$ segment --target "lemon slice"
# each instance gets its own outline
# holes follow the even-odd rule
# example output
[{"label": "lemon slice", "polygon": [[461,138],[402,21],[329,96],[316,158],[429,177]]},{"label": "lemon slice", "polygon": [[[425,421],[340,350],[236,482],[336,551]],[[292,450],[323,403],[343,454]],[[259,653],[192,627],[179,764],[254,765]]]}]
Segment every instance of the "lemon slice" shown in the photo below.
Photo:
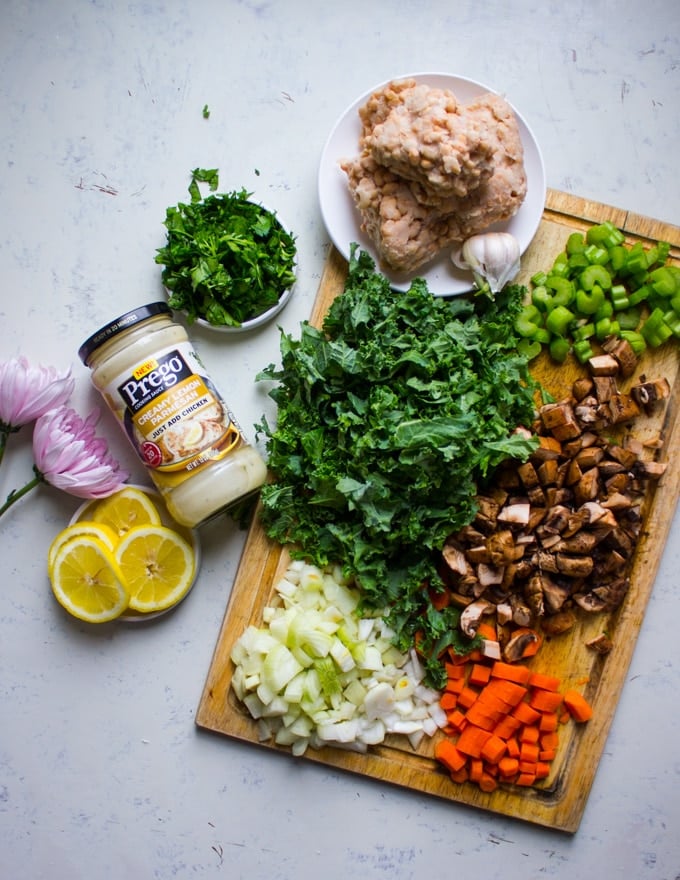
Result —
[{"label": "lemon slice", "polygon": [[193,582],[195,573],[195,554],[190,544],[176,532],[162,525],[135,526],[122,537],[115,550],[115,556],[130,593],[129,609],[144,613],[164,610],[178,603],[188,592]]},{"label": "lemon slice", "polygon": [[204,436],[204,429],[200,422],[194,420],[190,425],[190,426],[184,439],[184,444],[187,448],[191,448],[197,446]]},{"label": "lemon slice", "polygon": [[65,542],[56,550],[50,572],[50,578],[54,594],[59,603],[72,615],[86,622],[101,623],[115,619],[128,607],[129,595],[116,559],[104,542],[95,536],[83,534]]},{"label": "lemon slice", "polygon": [[55,536],[48,550],[48,572],[52,571],[54,560],[59,549],[68,541],[79,538],[85,535],[93,536],[101,540],[112,553],[119,539],[117,534],[107,524],[87,521],[80,521],[66,527]]},{"label": "lemon slice", "polygon": [[109,526],[117,535],[122,536],[132,528],[143,525],[161,525],[161,517],[155,505],[146,493],[135,487],[127,487],[98,502],[89,515],[91,520]]}]

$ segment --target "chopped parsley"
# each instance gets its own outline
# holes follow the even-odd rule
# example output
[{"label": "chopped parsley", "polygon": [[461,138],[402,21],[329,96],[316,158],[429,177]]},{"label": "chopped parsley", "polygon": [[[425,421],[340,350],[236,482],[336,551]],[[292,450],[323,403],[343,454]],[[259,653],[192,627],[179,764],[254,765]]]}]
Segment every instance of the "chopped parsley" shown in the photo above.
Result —
[{"label": "chopped parsley", "polygon": [[[284,292],[295,282],[296,246],[294,236],[284,229],[273,212],[249,199],[252,194],[243,189],[225,194],[214,193],[219,185],[218,171],[211,169],[194,169],[189,188],[191,201],[167,208],[164,224],[167,230],[167,244],[156,252],[155,262],[163,265],[162,280],[169,293],[168,303],[172,309],[185,312],[189,323],[201,318],[216,326],[238,326],[275,306]],[[202,199],[199,182],[207,183],[214,194]]]}]

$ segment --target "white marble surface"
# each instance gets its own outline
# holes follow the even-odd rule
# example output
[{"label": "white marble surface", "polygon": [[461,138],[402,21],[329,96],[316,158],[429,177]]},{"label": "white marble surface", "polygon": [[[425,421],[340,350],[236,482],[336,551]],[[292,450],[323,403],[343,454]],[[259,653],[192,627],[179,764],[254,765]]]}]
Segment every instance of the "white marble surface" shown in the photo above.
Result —
[{"label": "white marble surface", "polygon": [[[164,208],[184,197],[191,167],[220,167],[222,187],[246,187],[278,210],[298,235],[301,277],[298,290],[280,322],[290,332],[310,313],[328,242],[316,201],[316,168],[323,143],[342,109],[374,83],[409,71],[430,70],[458,73],[504,90],[533,128],[544,151],[549,186],[678,224],[680,220],[679,134],[680,6],[676,0],[537,2],[529,0],[346,0],[338,4],[296,0],[4,0],[0,4],[0,359],[22,353],[37,362],[73,367],[77,382],[73,403],[82,413],[99,402],[75,353],[83,339],[113,316],[161,295],[154,252],[164,241]],[[625,877],[635,880],[676,880],[680,875],[680,653],[678,648],[680,523],[676,518],[580,830],[573,837],[289,759],[196,731],[194,716],[236,569],[244,536],[224,521],[203,530],[204,562],[199,584],[175,614],[145,629],[116,625],[93,630],[61,614],[49,591],[45,570],[46,547],[78,502],[43,487],[0,520],[0,874],[3,880],[103,880],[107,878],[391,878],[478,876],[490,879]],[[272,407],[253,375],[279,354],[275,326],[241,340],[194,336],[211,372],[247,429]],[[31,474],[29,434],[14,436],[0,474],[1,498]],[[143,478],[108,415],[101,424],[119,458]]]}]

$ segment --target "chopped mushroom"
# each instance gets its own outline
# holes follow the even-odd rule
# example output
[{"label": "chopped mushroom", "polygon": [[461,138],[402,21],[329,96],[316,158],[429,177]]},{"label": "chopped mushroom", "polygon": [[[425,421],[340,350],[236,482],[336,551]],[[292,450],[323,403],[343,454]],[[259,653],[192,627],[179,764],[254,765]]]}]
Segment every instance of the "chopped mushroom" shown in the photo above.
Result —
[{"label": "chopped mushroom", "polygon": [[504,646],[502,650],[503,658],[508,662],[515,662],[525,657],[532,647],[536,645],[539,641],[539,636],[535,631],[528,629],[519,629],[517,634],[512,636]]},{"label": "chopped mushroom", "polygon": [[603,655],[607,654],[613,649],[613,642],[603,633],[589,640],[585,643],[587,647],[596,652]]},{"label": "chopped mushroom", "polygon": [[532,429],[539,444],[526,462],[507,462],[498,468],[490,485],[477,497],[478,511],[473,522],[448,538],[443,551],[449,588],[463,607],[459,628],[469,637],[477,633],[482,617],[492,614],[511,640],[513,627],[542,628],[546,636],[568,631],[576,624],[576,610],[592,613],[609,612],[619,607],[629,587],[629,571],[641,529],[641,506],[648,484],[661,479],[668,465],[656,458],[664,446],[658,438],[648,444],[625,437],[623,425],[668,396],[669,386],[665,380],[650,381],[642,375],[627,395],[617,388],[616,375],[631,375],[635,368],[625,346],[611,346],[605,354],[590,360],[591,375],[576,379],[571,396],[539,407]]}]

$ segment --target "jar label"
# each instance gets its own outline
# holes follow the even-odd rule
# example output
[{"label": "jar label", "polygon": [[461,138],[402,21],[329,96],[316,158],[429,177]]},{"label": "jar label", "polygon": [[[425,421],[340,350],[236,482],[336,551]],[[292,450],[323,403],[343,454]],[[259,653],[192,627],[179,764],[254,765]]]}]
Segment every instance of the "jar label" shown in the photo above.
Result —
[{"label": "jar label", "polygon": [[241,430],[227,406],[208,376],[197,354],[190,343],[179,343],[154,354],[108,384],[103,393],[119,419],[143,463],[154,472],[154,479],[160,487],[177,485],[196,471],[225,456],[244,443]]}]

